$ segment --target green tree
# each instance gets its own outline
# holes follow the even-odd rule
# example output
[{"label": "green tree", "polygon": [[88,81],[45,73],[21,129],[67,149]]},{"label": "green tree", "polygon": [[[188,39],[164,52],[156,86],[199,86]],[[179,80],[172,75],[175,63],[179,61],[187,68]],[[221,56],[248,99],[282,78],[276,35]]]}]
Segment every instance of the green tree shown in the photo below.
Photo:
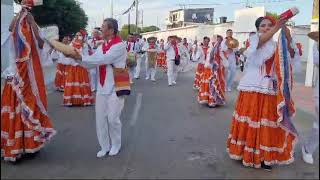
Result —
[{"label": "green tree", "polygon": [[160,28],[156,26],[152,25],[152,26],[143,27],[142,30],[143,33],[147,32],[158,31],[160,30]]},{"label": "green tree", "polygon": [[[39,26],[53,25],[53,24],[57,25],[59,29],[59,33],[60,37],[66,35],[75,33],[82,28],[86,28],[88,20],[88,18],[83,9],[81,8],[80,3],[74,0],[43,0],[43,5],[39,6],[33,7],[31,11],[36,21]],[[22,0],[15,0],[16,3],[18,3]]]},{"label": "green tree", "polygon": [[[127,40],[129,25],[127,24],[126,24],[122,26],[120,33],[121,38],[125,40],[126,38]],[[131,24],[130,23],[130,33],[135,33],[137,29],[138,34],[139,33],[140,33],[142,32],[140,27],[135,26],[137,25]]]}]

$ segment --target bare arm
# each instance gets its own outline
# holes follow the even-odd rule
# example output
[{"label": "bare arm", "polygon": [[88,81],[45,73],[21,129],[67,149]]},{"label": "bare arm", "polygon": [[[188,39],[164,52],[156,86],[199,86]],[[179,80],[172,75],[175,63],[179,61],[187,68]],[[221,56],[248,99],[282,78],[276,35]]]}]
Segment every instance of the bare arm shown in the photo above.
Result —
[{"label": "bare arm", "polygon": [[281,18],[271,30],[267,32],[262,34],[259,38],[259,41],[257,49],[258,48],[259,48],[273,37],[274,34],[278,32],[278,30],[284,26],[287,20],[286,20],[282,18]]}]

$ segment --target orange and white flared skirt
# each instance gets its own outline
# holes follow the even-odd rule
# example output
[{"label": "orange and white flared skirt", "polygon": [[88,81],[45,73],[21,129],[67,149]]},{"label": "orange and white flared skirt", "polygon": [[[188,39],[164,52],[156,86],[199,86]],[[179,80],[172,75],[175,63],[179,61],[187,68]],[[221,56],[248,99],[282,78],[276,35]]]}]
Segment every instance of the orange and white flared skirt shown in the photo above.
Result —
[{"label": "orange and white flared skirt", "polygon": [[165,72],[167,71],[166,56],[165,52],[161,52],[157,54],[157,66],[161,68],[163,68],[161,69]]},{"label": "orange and white flared skirt", "polygon": [[79,65],[76,66],[68,65],[66,67],[66,74],[67,72],[63,97],[63,104],[67,106],[85,106],[94,104],[94,98],[92,94],[90,83],[90,78],[87,69]]},{"label": "orange and white flared skirt", "polygon": [[203,71],[203,74],[199,83],[199,87],[198,96],[197,98],[199,103],[204,104],[212,104],[213,99],[212,96],[210,89],[210,84],[213,77],[213,73],[211,68],[209,67],[205,67]]},{"label": "orange and white flared skirt", "polygon": [[294,161],[293,153],[297,138],[295,135],[286,129],[280,127],[279,123],[277,121],[278,117],[277,112],[277,101],[275,95],[271,95],[253,92],[246,92],[240,91],[233,116],[231,126],[230,132],[227,139],[227,151],[229,154],[230,158],[237,160],[242,160],[243,165],[260,169],[262,160],[267,165],[284,164],[288,164]]},{"label": "orange and white flared skirt", "polygon": [[195,89],[199,90],[202,77],[204,69],[204,64],[200,63],[198,63],[196,71],[195,76],[193,87]]},{"label": "orange and white flared skirt", "polygon": [[25,98],[22,104],[17,94],[13,89],[12,82],[6,81],[4,87],[1,100],[1,157],[6,161],[15,161],[20,158],[22,154],[27,153],[34,153],[40,150],[56,133],[49,118],[47,114],[42,111],[37,104],[36,98],[32,93],[27,96],[24,95],[25,92],[20,92],[20,96],[24,96]]},{"label": "orange and white flared skirt", "polygon": [[55,82],[55,86],[58,91],[64,91],[65,81],[66,71],[65,73],[66,65],[65,65],[61,63],[57,63],[56,69]]}]

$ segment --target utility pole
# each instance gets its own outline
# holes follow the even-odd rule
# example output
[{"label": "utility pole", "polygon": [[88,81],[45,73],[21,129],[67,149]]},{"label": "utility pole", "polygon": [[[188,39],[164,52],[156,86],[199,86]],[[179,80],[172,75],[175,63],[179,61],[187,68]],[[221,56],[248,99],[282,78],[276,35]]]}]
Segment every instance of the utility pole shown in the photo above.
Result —
[{"label": "utility pole", "polygon": [[110,8],[111,18],[113,18],[113,0],[110,0]]},{"label": "utility pole", "polygon": [[138,13],[139,15],[138,8],[138,0],[135,0],[136,12],[136,33],[138,33]]},{"label": "utility pole", "polygon": [[130,10],[128,13],[128,34],[130,34]]}]

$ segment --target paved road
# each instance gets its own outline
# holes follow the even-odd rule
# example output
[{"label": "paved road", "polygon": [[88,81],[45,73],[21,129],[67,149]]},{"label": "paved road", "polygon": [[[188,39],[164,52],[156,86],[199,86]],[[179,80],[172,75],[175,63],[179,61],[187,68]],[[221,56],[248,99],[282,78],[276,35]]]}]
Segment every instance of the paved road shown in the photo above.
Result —
[{"label": "paved road", "polygon": [[[271,173],[260,169],[245,168],[238,161],[230,160],[225,151],[225,143],[229,128],[237,91],[228,94],[228,102],[226,106],[215,108],[208,108],[197,103],[196,94],[192,87],[194,72],[180,74],[176,87],[168,87],[165,73],[158,73],[158,81],[155,83],[141,79],[136,82],[133,88],[132,96],[127,98],[124,110],[121,118],[123,123],[123,146],[119,156],[96,159],[96,153],[99,149],[95,130],[94,107],[73,107],[69,108],[61,106],[62,102],[62,94],[58,92],[51,92],[48,97],[50,114],[58,133],[50,143],[40,153],[36,158],[23,161],[19,164],[15,165],[1,161],[1,178],[128,178],[240,178],[250,179],[273,178],[319,178],[319,155],[316,156],[315,166],[305,164],[301,159],[300,143],[298,144],[295,156],[296,160],[293,164],[286,166],[275,166]],[[298,110],[295,123],[302,137],[304,137],[307,129],[311,126],[312,115],[298,106]]]}]

